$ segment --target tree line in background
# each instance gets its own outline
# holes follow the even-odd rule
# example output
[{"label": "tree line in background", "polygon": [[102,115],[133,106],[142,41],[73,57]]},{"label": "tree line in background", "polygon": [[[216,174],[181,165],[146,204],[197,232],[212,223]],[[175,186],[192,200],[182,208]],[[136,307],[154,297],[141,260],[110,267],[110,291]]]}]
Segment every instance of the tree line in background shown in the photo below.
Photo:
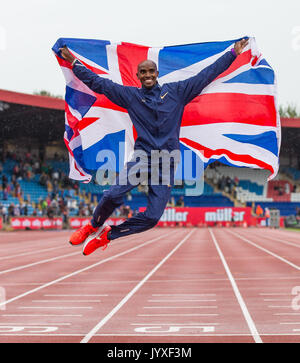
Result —
[{"label": "tree line in background", "polygon": [[279,112],[281,117],[290,118],[300,118],[300,113],[298,110],[296,105],[290,104],[285,107],[281,106],[279,108]]}]

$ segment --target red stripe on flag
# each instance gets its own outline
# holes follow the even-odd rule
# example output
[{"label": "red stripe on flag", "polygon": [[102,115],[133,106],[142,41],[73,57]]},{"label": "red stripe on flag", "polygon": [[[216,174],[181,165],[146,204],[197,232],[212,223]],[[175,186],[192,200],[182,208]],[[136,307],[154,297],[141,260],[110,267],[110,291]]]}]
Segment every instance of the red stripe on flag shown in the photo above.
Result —
[{"label": "red stripe on flag", "polygon": [[117,51],[119,62],[119,69],[121,74],[123,85],[128,86],[134,86],[139,87],[141,86],[140,82],[136,76],[138,64],[143,61],[147,59],[149,47],[133,44],[122,42],[123,43],[117,46]]},{"label": "red stripe on flag", "polygon": [[69,145],[69,141],[65,138],[64,137],[64,141],[67,148],[72,157],[74,158],[74,156],[73,152],[70,147]]},{"label": "red stripe on flag", "polygon": [[96,94],[94,95],[98,98],[97,99],[93,105],[92,107],[101,107],[110,109],[122,112],[127,112],[127,110],[117,105],[109,100],[106,96],[98,94]]},{"label": "red stripe on flag", "polygon": [[108,74],[108,72],[106,72],[98,68],[92,66],[82,60],[79,60],[84,66],[92,71],[97,74]]},{"label": "red stripe on flag", "polygon": [[276,120],[277,115],[273,96],[263,95],[249,95],[233,93],[217,93],[215,94],[204,94],[197,97],[185,107],[181,126],[188,126],[205,124],[231,122],[243,123],[256,125],[276,127]]},{"label": "red stripe on flag", "polygon": [[93,123],[99,119],[100,118],[94,117],[85,117],[87,118],[83,118],[79,123],[78,126],[78,130],[80,131],[82,130]]},{"label": "red stripe on flag", "polygon": [[242,66],[246,65],[246,64],[250,63],[250,62],[252,58],[251,50],[249,50],[247,51],[236,57],[236,58],[227,70],[225,71],[216,78],[217,79],[224,77],[235,71]]},{"label": "red stripe on flag", "polygon": [[[108,72],[106,72],[98,68],[92,66],[82,60],[81,60],[76,57],[71,53],[74,57],[80,61],[84,66],[92,71],[97,74],[108,74]],[[71,69],[72,69],[71,63],[61,58],[56,55],[55,55],[58,62],[61,67],[65,67]]]},{"label": "red stripe on flag", "polygon": [[202,156],[203,154],[206,159],[212,158],[215,156],[220,156],[224,154],[228,156],[231,160],[236,161],[242,162],[246,164],[251,164],[256,165],[261,168],[264,169],[271,171],[272,175],[274,172],[274,170],[272,166],[260,160],[248,155],[237,154],[233,153],[226,149],[218,149],[214,150],[206,147],[198,143],[193,141],[186,138],[180,138],[180,142],[181,141],[192,148],[193,148],[201,152]]},{"label": "red stripe on flag", "polygon": [[71,69],[72,69],[71,63],[63,59],[56,55],[55,55],[58,62],[61,67],[65,67]]},{"label": "red stripe on flag", "polygon": [[65,101],[65,111],[66,113],[69,126],[73,129],[75,129],[79,121],[71,112],[67,103]]},{"label": "red stripe on flag", "polygon": [[133,130],[133,136],[135,142],[138,136],[136,129],[134,126],[132,126]]},{"label": "red stripe on flag", "polygon": [[74,159],[74,155],[70,147],[69,148],[69,143],[67,139],[64,138],[64,141],[67,148],[72,157],[73,157],[74,161],[74,166],[76,170],[81,174],[79,175],[86,177],[86,175],[84,174],[78,169],[75,158]]}]

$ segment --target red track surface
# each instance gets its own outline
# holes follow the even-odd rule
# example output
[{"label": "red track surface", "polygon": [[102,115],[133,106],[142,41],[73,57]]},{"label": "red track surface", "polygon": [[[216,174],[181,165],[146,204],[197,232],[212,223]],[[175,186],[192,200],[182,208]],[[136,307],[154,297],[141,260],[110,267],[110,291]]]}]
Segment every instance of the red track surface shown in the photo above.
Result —
[{"label": "red track surface", "polygon": [[104,251],[99,250],[89,256],[82,256],[80,247],[73,247],[67,242],[71,231],[53,232],[24,232],[0,233],[0,342],[107,342],[116,343],[137,342],[184,343],[207,342],[300,342],[300,235],[295,232],[281,230],[229,228],[207,229],[195,229],[157,228],[147,232],[116,240]]}]

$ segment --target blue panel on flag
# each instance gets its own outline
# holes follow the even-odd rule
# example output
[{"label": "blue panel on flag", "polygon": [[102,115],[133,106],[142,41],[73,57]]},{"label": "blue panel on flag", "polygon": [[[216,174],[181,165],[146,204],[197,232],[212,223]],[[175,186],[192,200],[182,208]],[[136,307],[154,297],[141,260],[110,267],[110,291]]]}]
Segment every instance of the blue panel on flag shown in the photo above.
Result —
[{"label": "blue panel on flag", "polygon": [[256,135],[248,135],[228,134],[224,134],[224,136],[242,143],[246,143],[258,146],[267,150],[278,156],[278,152],[277,137],[276,133],[273,131],[269,131]]},{"label": "blue panel on flag", "polygon": [[88,172],[88,169],[87,169],[85,164],[83,158],[82,146],[80,144],[80,146],[74,149],[73,150],[73,154],[76,161],[78,165],[80,165],[82,169],[86,172]]},{"label": "blue panel on flag", "polygon": [[221,52],[223,51],[236,41],[227,41],[225,42],[214,42],[193,44],[174,46],[164,47],[159,53],[158,66],[159,64],[159,76],[161,77],[169,73],[189,66]]},{"label": "blue panel on flag", "polygon": [[67,86],[66,89],[66,93],[65,97],[66,101],[73,109],[78,111],[81,115],[83,117],[94,103],[96,101],[96,97],[93,96],[79,91]]},{"label": "blue panel on flag", "polygon": [[272,69],[264,68],[259,68],[257,69],[251,69],[238,75],[235,77],[229,80],[224,82],[225,83],[237,83],[258,84],[274,84],[274,72]]},{"label": "blue panel on flag", "polygon": [[265,65],[271,68],[271,67],[267,61],[265,61],[267,60],[263,58],[258,64],[258,66],[263,65]]},{"label": "blue panel on flag", "polygon": [[176,174],[175,175],[175,179],[178,180],[192,181],[201,178],[203,174],[204,169],[204,165],[203,161],[199,158],[195,152],[188,148],[184,145],[180,143],[181,161],[177,168]]},{"label": "blue panel on flag", "polygon": [[65,125],[65,130],[67,134],[67,139],[70,140],[74,134],[74,132],[66,123]]},{"label": "blue panel on flag", "polygon": [[84,162],[87,168],[91,170],[96,170],[100,168],[105,164],[105,168],[109,170],[119,172],[123,168],[124,164],[124,150],[125,130],[107,135],[102,139],[98,142],[87,149],[84,150],[83,154]]},{"label": "blue panel on flag", "polygon": [[105,40],[81,39],[68,38],[60,38],[55,44],[52,48],[54,52],[58,54],[61,47],[66,46],[80,55],[92,61],[102,67],[108,70],[107,54],[106,49],[106,45],[110,45],[110,42]]}]

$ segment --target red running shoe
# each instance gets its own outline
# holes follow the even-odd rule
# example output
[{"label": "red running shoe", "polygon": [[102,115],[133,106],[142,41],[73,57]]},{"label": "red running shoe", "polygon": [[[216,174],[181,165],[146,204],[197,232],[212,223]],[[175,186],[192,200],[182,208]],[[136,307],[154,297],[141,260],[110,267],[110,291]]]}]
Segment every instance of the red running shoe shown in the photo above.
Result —
[{"label": "red running shoe", "polygon": [[92,223],[88,223],[77,230],[71,235],[69,242],[73,245],[77,245],[81,244],[86,240],[88,236],[96,232],[97,232],[98,228],[94,228],[91,224]]},{"label": "red running shoe", "polygon": [[83,249],[82,251],[83,255],[88,255],[92,253],[97,249],[100,247],[104,246],[103,250],[105,249],[110,241],[108,238],[108,234],[111,230],[111,227],[108,225],[102,225],[97,232],[87,238],[84,244]]}]

